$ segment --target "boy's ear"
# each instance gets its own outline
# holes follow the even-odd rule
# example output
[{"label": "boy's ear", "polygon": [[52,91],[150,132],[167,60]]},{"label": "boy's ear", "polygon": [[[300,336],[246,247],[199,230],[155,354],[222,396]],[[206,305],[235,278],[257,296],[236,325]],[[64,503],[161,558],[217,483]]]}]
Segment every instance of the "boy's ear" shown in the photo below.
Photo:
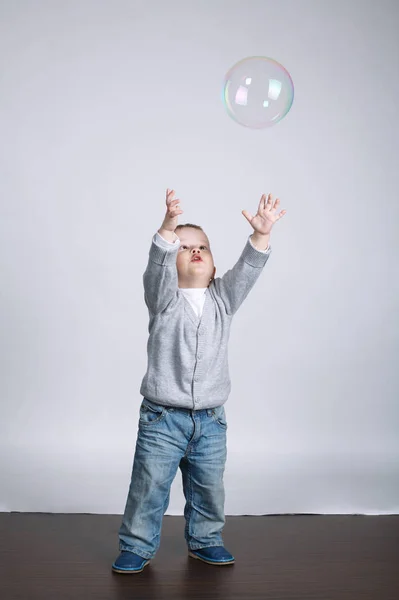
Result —
[{"label": "boy's ear", "polygon": [[216,269],[216,267],[214,267],[213,275],[212,276],[209,282],[208,286],[209,288],[209,286],[215,277]]}]

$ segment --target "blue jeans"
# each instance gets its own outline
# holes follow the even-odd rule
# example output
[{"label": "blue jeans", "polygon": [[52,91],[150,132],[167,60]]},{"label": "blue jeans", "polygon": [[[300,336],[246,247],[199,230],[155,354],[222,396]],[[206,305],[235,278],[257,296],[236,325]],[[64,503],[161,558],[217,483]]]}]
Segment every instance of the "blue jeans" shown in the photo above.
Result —
[{"label": "blue jeans", "polygon": [[222,531],[225,524],[224,507],[225,496],[223,480],[227,452],[226,445],[227,423],[223,406],[211,409],[195,410],[157,405],[144,397],[141,405],[137,440],[130,486],[124,514],[119,532],[119,549],[133,552],[147,559],[153,558],[159,546],[163,516],[169,504],[171,486],[179,466],[182,473],[183,487],[186,502],[184,512],[185,522],[185,537],[188,547],[193,550],[211,546],[223,546]]}]

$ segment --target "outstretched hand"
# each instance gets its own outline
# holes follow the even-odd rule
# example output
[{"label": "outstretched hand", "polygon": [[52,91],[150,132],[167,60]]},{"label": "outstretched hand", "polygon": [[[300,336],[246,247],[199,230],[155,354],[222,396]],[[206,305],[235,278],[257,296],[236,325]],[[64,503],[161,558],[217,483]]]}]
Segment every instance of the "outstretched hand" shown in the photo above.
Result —
[{"label": "outstretched hand", "polygon": [[165,217],[161,227],[161,230],[174,232],[178,224],[178,216],[184,212],[180,208],[180,200],[174,198],[175,194],[174,190],[167,189],[166,194],[166,204],[167,208]]},{"label": "outstretched hand", "polygon": [[264,194],[261,197],[258,208],[257,214],[253,217],[248,211],[244,210],[241,212],[251,225],[255,231],[262,235],[266,235],[270,234],[273,225],[286,214],[286,210],[282,210],[278,215],[276,211],[279,207],[280,200],[277,198],[273,204],[272,195],[269,193],[268,195]]}]

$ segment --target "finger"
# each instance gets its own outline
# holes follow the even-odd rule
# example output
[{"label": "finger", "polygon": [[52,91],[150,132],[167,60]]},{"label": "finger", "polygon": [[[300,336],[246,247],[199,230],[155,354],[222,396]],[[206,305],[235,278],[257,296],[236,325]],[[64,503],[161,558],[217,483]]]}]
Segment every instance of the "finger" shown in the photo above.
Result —
[{"label": "finger", "polygon": [[173,209],[179,208],[179,206],[180,200],[176,199],[176,200],[171,201],[168,206],[168,211],[175,210]]},{"label": "finger", "polygon": [[287,211],[283,210],[277,215],[275,215],[275,222],[282,218],[286,213],[286,212]]},{"label": "finger", "polygon": [[171,199],[168,203],[168,210],[171,210],[172,208],[176,208],[180,201],[177,197],[176,199],[172,200]]},{"label": "finger", "polygon": [[267,202],[265,202],[265,209],[270,210],[273,204],[272,195],[270,192],[267,197]]},{"label": "finger", "polygon": [[263,200],[260,204],[258,211],[261,215],[264,211],[269,210],[270,210],[270,206],[269,204],[271,196],[270,192],[269,194],[265,194],[262,196]]},{"label": "finger", "polygon": [[176,204],[180,203],[180,199],[174,199],[170,201],[169,205],[170,207],[172,206],[176,206]]},{"label": "finger", "polygon": [[173,197],[175,192],[174,190],[168,190],[167,196],[166,197],[166,201],[168,205],[172,200],[173,202]]},{"label": "finger", "polygon": [[259,204],[258,209],[258,211],[262,210],[264,207],[265,206],[266,194],[262,194]]},{"label": "finger", "polygon": [[174,211],[168,215],[171,219],[175,218],[184,212],[181,210],[176,210],[178,211]]},{"label": "finger", "polygon": [[281,199],[277,198],[274,203],[274,204],[273,208],[276,209],[277,209],[280,202],[280,200]]},{"label": "finger", "polygon": [[251,222],[253,218],[253,216],[248,211],[244,210],[243,209],[242,213],[245,218],[251,223]]}]

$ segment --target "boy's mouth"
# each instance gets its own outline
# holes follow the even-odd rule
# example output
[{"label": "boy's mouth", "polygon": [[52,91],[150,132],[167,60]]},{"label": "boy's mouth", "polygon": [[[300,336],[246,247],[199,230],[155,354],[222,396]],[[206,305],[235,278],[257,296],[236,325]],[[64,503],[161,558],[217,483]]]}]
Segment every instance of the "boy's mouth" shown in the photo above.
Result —
[{"label": "boy's mouth", "polygon": [[191,260],[191,262],[202,262],[202,258],[199,256],[198,255],[194,256]]}]

